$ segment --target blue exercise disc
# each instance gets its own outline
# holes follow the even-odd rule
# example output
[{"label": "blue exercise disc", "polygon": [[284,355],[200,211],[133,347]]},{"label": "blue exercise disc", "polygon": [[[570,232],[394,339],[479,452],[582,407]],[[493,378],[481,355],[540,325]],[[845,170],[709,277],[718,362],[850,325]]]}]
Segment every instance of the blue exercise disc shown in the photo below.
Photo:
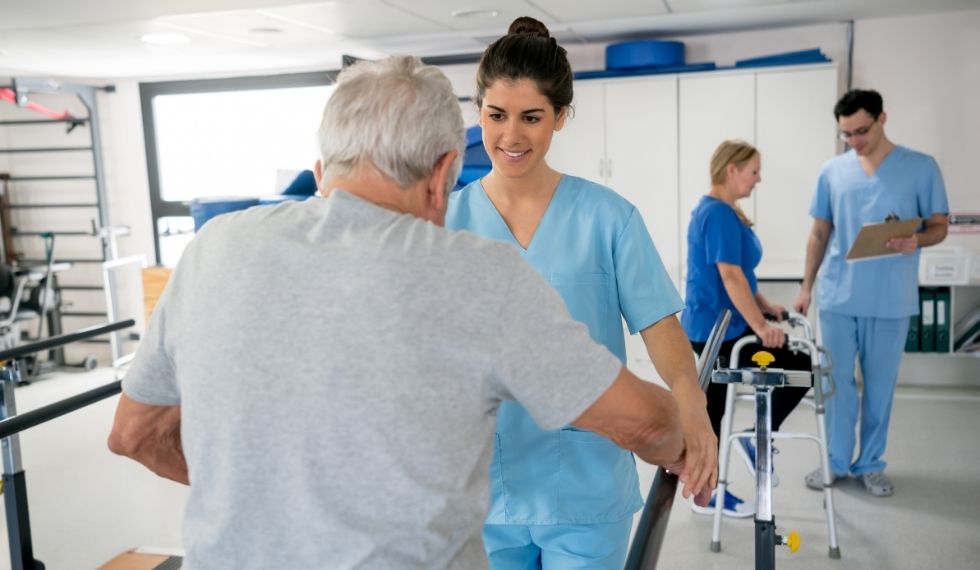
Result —
[{"label": "blue exercise disc", "polygon": [[683,65],[685,60],[684,44],[676,41],[642,40],[610,44],[606,49],[606,68],[612,70],[624,70],[642,68],[650,68]]},{"label": "blue exercise disc", "polygon": [[242,197],[232,198],[225,197],[221,198],[198,198],[191,201],[190,208],[190,213],[194,220],[194,225],[195,231],[199,230],[209,219],[218,215],[238,210],[245,209],[259,204],[259,198],[246,198]]}]

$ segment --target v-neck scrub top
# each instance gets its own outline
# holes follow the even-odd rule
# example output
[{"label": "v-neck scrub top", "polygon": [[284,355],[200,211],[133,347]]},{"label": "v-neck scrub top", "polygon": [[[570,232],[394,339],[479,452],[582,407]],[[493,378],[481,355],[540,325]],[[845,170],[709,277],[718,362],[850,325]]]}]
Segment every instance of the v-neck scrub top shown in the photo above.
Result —
[{"label": "v-neck scrub top", "polygon": [[851,150],[830,160],[821,171],[810,210],[811,217],[831,221],[833,228],[817,286],[817,302],[820,310],[851,316],[885,318],[907,317],[919,313],[917,285],[919,250],[911,254],[851,262],[844,260],[862,225],[870,223],[880,223],[893,214],[902,219],[921,218],[925,220],[935,214],[949,212],[943,178],[936,162],[931,156],[897,145],[884,158],[873,175],[868,176],[862,168],[855,152]]},{"label": "v-neck scrub top", "polygon": [[[624,319],[632,335],[684,308],[636,208],[612,190],[580,178],[563,175],[527,249],[520,245],[478,180],[452,195],[446,218],[446,228],[467,230],[487,238],[509,243],[561,294],[572,317],[586,325],[593,339],[602,344],[625,363]],[[595,433],[569,427],[555,431],[542,431],[521,406],[509,400],[500,405],[490,473],[491,504],[487,520],[489,524],[584,524],[617,522],[637,511],[642,505],[633,455]]]}]

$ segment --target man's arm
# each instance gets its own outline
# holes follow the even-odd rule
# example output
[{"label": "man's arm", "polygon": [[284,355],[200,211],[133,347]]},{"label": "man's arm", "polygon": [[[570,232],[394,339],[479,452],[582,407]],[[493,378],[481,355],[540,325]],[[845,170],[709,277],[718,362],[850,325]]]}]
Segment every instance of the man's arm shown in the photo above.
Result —
[{"label": "man's arm", "polygon": [[644,329],[640,333],[652,361],[658,373],[670,387],[679,409],[685,448],[684,471],[681,475],[695,493],[706,487],[714,489],[717,479],[717,457],[718,443],[707,414],[705,394],[698,385],[698,378],[690,342],[676,318],[671,315]]},{"label": "man's arm", "polygon": [[907,254],[915,252],[919,247],[928,247],[940,243],[945,239],[948,229],[948,218],[947,214],[940,213],[933,215],[925,221],[925,226],[922,231],[905,238],[893,238],[886,243],[887,246],[899,252]]},{"label": "man's arm", "polygon": [[817,274],[826,252],[833,226],[830,220],[815,217],[807,243],[803,281],[800,292],[793,306],[796,311],[805,315],[810,307],[812,290]]},{"label": "man's arm", "polygon": [[139,403],[123,393],[120,398],[108,444],[110,450],[114,453],[131,458],[142,464],[158,475],[186,485],[190,485],[186,461],[183,455],[180,432],[180,406],[156,406]]}]

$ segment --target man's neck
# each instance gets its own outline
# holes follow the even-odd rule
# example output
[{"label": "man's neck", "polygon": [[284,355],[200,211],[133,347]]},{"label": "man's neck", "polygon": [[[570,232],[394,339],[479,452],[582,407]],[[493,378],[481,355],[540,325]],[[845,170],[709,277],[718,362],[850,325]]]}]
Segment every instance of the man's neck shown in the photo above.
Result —
[{"label": "man's neck", "polygon": [[858,156],[861,162],[872,170],[876,170],[887,155],[897,146],[885,137],[882,140],[872,152],[864,156]]},{"label": "man's neck", "polygon": [[325,181],[320,190],[322,196],[327,197],[336,188],[358,197],[375,205],[401,214],[410,213],[407,203],[405,201],[407,191],[379,174],[361,174],[345,177],[340,176],[331,178]]}]

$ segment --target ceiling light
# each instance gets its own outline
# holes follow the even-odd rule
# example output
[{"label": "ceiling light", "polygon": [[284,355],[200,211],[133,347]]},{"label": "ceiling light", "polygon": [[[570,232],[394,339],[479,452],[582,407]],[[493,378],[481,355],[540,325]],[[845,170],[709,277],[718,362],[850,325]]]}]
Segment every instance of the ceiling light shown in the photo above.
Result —
[{"label": "ceiling light", "polygon": [[451,11],[451,15],[456,18],[497,18],[501,13],[499,10],[490,9],[460,9]]},{"label": "ceiling light", "polygon": [[249,33],[268,34],[277,34],[283,31],[281,28],[271,27],[255,27],[249,29]]},{"label": "ceiling light", "polygon": [[175,45],[187,43],[191,41],[189,37],[181,34],[167,33],[149,33],[141,36],[141,41],[148,44],[157,45]]}]

